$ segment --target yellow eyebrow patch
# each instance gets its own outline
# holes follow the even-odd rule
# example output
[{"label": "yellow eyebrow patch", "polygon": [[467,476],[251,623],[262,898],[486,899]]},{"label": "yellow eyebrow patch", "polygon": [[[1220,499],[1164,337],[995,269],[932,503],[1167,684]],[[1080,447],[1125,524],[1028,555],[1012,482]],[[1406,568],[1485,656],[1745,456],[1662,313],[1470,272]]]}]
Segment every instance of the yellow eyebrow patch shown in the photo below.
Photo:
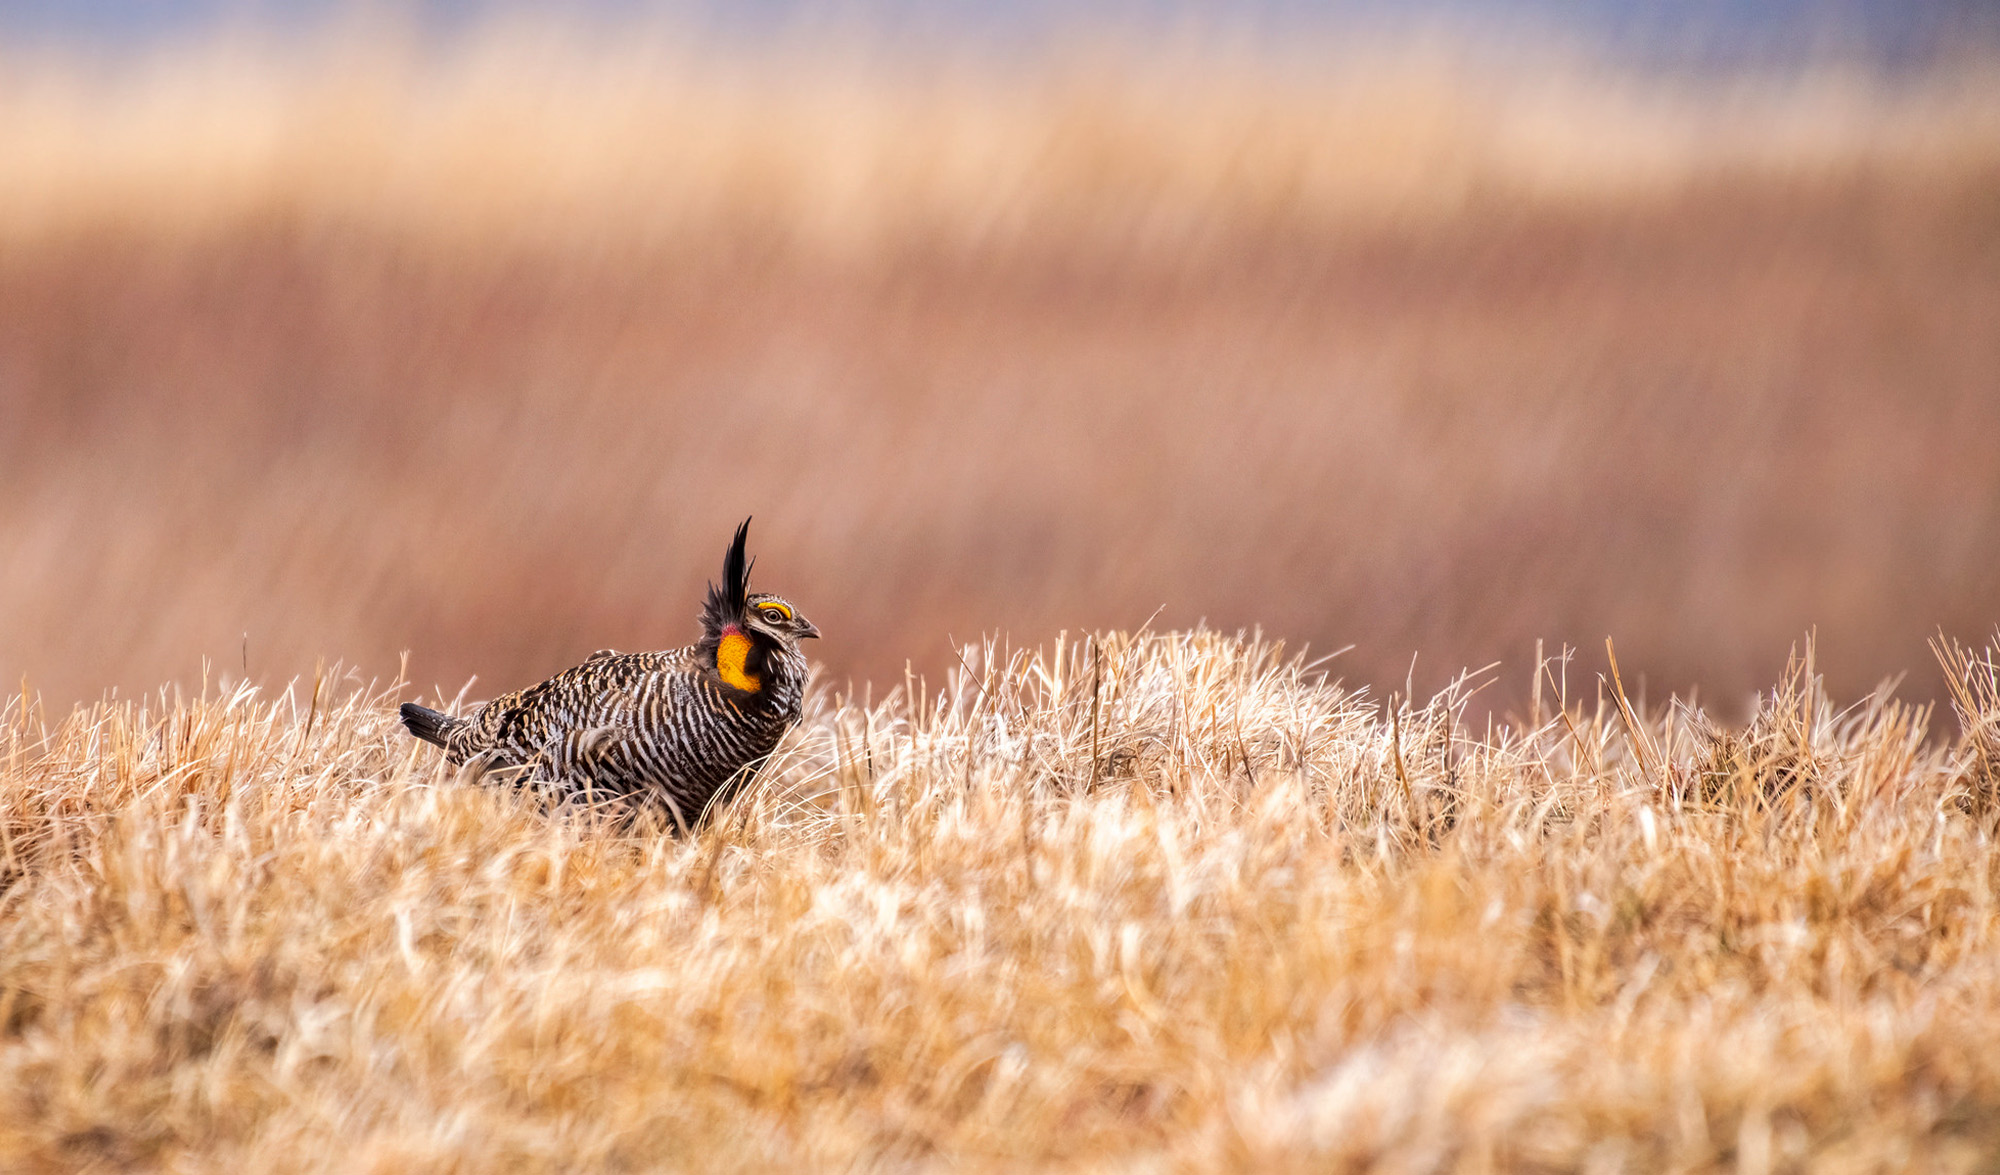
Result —
[{"label": "yellow eyebrow patch", "polygon": [[717,650],[717,672],[725,683],[737,689],[752,692],[761,690],[761,679],[746,672],[746,660],[752,646],[751,638],[739,632],[728,632],[720,641]]},{"label": "yellow eyebrow patch", "polygon": [[792,609],[783,604],[775,602],[766,602],[757,605],[760,610],[766,610],[778,612],[786,620],[794,619]]}]

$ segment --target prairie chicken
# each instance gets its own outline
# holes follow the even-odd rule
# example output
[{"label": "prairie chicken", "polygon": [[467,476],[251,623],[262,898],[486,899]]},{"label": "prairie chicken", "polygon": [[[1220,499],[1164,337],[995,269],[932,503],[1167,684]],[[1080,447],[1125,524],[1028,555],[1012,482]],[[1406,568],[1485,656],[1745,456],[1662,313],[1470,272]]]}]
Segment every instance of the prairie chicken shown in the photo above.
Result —
[{"label": "prairie chicken", "polygon": [[723,566],[721,586],[710,584],[701,614],[701,640],[680,650],[632,653],[605,650],[537,685],[492,700],[461,718],[413,704],[402,704],[399,715],[412,734],[443,748],[454,766],[478,759],[485,769],[519,767],[527,778],[572,793],[627,796],[663,803],[683,830],[697,825],[751,775],[800,716],[809,667],[798,642],[821,634],[791,603],[774,594],[748,592],[747,519],[736,532]]}]

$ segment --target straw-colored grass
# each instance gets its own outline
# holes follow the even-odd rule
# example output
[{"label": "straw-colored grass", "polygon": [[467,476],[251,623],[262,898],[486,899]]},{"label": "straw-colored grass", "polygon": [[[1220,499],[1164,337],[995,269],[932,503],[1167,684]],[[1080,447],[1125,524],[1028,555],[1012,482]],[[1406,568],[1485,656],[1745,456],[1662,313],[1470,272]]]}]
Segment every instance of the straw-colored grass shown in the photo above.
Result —
[{"label": "straw-colored grass", "polygon": [[1861,167],[1952,174],[1993,164],[2000,145],[2000,74],[1990,60],[1900,81],[1829,68],[1786,79],[1617,76],[1560,53],[1500,65],[1467,51],[1320,42],[1282,53],[1227,44],[1080,47],[1020,64],[813,41],[755,54],[665,34],[598,40],[555,29],[500,26],[445,51],[400,51],[378,36],[307,47],[224,40],[106,65],[57,56],[0,56],[0,244],[43,241],[106,228],[193,239],[272,219],[409,233],[434,247],[699,245],[722,233],[845,259],[918,248],[1186,255],[1235,246],[1243,234],[1330,232],[1385,219],[1431,222],[1500,198],[1590,204],[1666,194],[1718,174],[1799,175]]},{"label": "straw-colored grass", "polygon": [[[1553,663],[1525,721],[1466,729],[1466,683],[1421,707],[1354,695],[1270,643],[1198,632],[1070,640],[1027,654],[974,647],[950,682],[870,702],[822,695],[761,786],[690,840],[454,779],[396,727],[388,693],[330,677],[276,697],[230,688],[46,715],[24,697],[5,714],[5,893],[0,904],[0,1168],[294,1170],[1014,1169],[1026,1164],[1142,1170],[1974,1170],[2000,1146],[2000,900],[1983,760],[1995,714],[1970,712],[1964,745],[1948,747],[1922,711],[1880,696],[1843,708],[1828,702],[1806,657],[1743,731],[1679,707],[1647,714],[1617,687]],[[1945,655],[1955,694],[1990,708],[1990,653]]]},{"label": "straw-colored grass", "polygon": [[[204,649],[257,679],[289,675],[314,648],[515,686],[595,646],[677,640],[722,519],[768,518],[771,586],[799,591],[855,676],[938,653],[942,632],[1142,617],[1156,605],[1362,643],[1347,672],[1402,682],[1410,646],[1455,664],[1490,643],[1510,657],[1506,693],[1466,680],[1424,706],[1341,688],[1271,644],[1204,631],[967,650],[941,691],[913,681],[878,701],[823,692],[760,786],[693,837],[457,779],[393,721],[405,688],[330,674],[280,693],[236,684],[64,711],[24,692],[0,714],[0,1170],[1301,1169],[1974,1170],[2000,1147],[2000,693],[1994,651],[1939,647],[1948,720],[1881,696],[1835,705],[1808,650],[1750,717],[1644,702],[1641,670],[1726,697],[1810,618],[1850,678],[1906,665],[1928,626],[1991,622],[1995,259],[1999,104],[1991,70],[1897,87],[1836,76],[1653,92],[1636,82],[1408,60],[1323,70],[1226,55],[933,70],[832,55],[746,62],[659,48],[576,50],[502,34],[439,61],[191,49],[97,73],[75,62],[0,61],[0,550],[0,669],[29,671],[58,697],[172,675]],[[1525,690],[1518,642],[1607,627],[1630,635],[1623,667],[1554,663]]]}]

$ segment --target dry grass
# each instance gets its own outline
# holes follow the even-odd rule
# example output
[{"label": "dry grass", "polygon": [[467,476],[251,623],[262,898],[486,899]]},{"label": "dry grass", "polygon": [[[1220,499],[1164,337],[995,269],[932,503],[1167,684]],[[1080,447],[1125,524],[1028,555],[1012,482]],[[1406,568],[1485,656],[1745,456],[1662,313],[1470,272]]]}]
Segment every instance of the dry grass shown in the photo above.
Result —
[{"label": "dry grass", "polygon": [[[1418,707],[1346,693],[1273,645],[1202,632],[1081,639],[1022,654],[974,647],[944,689],[869,703],[822,694],[763,785],[688,841],[453,780],[397,730],[387,694],[331,677],[277,696],[237,687],[46,715],[25,698],[6,710],[4,915],[0,920],[0,1163],[10,1170],[1007,1169],[1034,1163],[1099,1170],[1976,1170],[2000,1147],[2000,886],[1976,757],[1926,738],[1927,713],[1879,696],[1836,709],[1805,660],[1752,726],[1786,739],[1773,755],[1721,750],[1770,738],[1715,730],[1685,708],[1646,714],[1611,687],[1568,698],[1581,674],[1551,664],[1539,721],[1471,730],[1460,720],[1470,682]],[[1984,692],[1972,733],[2000,720]]]},{"label": "dry grass", "polygon": [[1617,76],[1556,52],[1494,64],[1462,50],[1317,42],[1286,52],[1219,42],[1083,46],[1021,64],[965,54],[885,51],[823,37],[756,54],[671,35],[588,38],[556,28],[497,27],[444,53],[403,48],[378,30],[328,44],[289,47],[227,40],[115,63],[14,54],[0,71],[1,243],[72,237],[109,225],[175,239],[206,237],[275,215],[414,234],[438,250],[536,246],[564,252],[747,234],[819,256],[853,259],[910,248],[1103,255],[1226,251],[1240,230],[1311,235],[1380,219],[1429,223],[1499,197],[1597,206],[1680,189],[1691,180],[1743,171],[1784,177],[1855,165],[1946,173],[1993,164],[2000,149],[2000,67],[1976,57],[1954,71],[1890,80],[1832,68],[1776,79]]},{"label": "dry grass", "polygon": [[1459,665],[1505,662],[1496,700],[1522,702],[1536,640],[1626,651],[1634,694],[1700,691],[1730,711],[1778,672],[1796,635],[1816,625],[1843,695],[1929,664],[1928,637],[1986,631],[2000,587],[2000,88],[1991,69],[1894,85],[1846,76],[1639,83],[1581,69],[1466,71],[1447,58],[1093,54],[1006,69],[815,56],[753,61],[672,48],[601,50],[503,35],[439,63],[363,47],[320,57],[196,48],[111,69],[29,59],[0,69],[0,670],[65,702],[196,678],[203,657],[271,686],[330,656],[385,677],[406,649],[418,681],[524,685],[603,647],[678,646],[728,528],[755,512],[765,583],[795,595],[827,632],[828,669],[864,681],[949,665],[952,636],[1162,624],[1264,629],[1333,649],[1349,682],[1402,687],[1414,650],[1423,691]]},{"label": "dry grass", "polygon": [[[1317,74],[1247,62],[1078,61],[1015,74],[556,52],[502,38],[441,68],[364,54],[306,70],[221,51],[95,74],[74,62],[0,67],[0,669],[27,677],[0,746],[0,1169],[954,1169],[1975,1170],[2000,1148],[1996,658],[1944,636],[1989,631],[2000,590],[2000,101],[1989,71],[1898,90],[1849,78],[1659,94],[1587,74],[1552,84],[1409,62]],[[453,780],[394,724],[386,668],[498,693],[603,648],[677,645],[730,525],[756,512],[760,582],[793,596],[829,634],[815,707],[760,789],[692,839]],[[1130,628],[1165,602],[1163,628],[1252,626],[1348,653],[1331,682],[1270,644],[1204,630],[953,653],[946,634]],[[1538,663],[1538,639],[1595,647],[1613,632],[1619,664]],[[1421,705],[1439,668],[1502,661]],[[366,669],[280,688],[326,653]]]}]

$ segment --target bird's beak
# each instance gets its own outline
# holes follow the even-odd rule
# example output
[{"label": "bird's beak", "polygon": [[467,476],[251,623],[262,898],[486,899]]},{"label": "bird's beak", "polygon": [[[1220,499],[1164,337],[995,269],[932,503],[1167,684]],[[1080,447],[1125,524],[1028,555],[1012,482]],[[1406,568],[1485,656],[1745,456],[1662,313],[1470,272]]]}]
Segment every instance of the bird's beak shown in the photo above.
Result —
[{"label": "bird's beak", "polygon": [[821,638],[821,631],[810,621],[806,619],[803,630],[798,634],[802,638]]}]

